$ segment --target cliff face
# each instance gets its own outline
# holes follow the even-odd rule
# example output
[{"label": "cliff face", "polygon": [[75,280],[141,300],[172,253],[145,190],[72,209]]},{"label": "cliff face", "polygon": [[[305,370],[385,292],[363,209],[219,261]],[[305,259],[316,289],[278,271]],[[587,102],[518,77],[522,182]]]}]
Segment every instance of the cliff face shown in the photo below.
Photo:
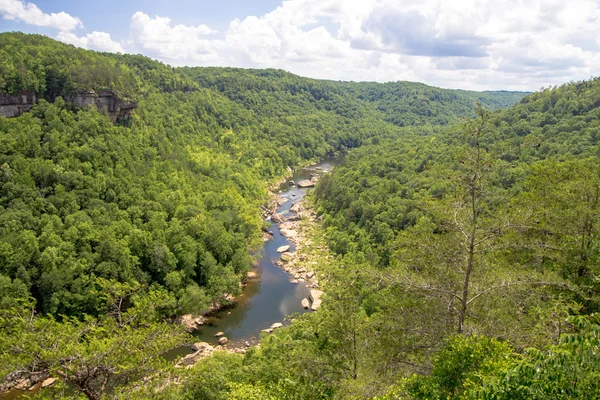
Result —
[{"label": "cliff face", "polygon": [[119,98],[112,90],[100,90],[97,92],[91,91],[81,91],[77,93],[77,95],[66,100],[77,106],[82,108],[94,106],[100,111],[107,111],[112,122],[114,122],[118,119],[129,119],[133,109],[137,108],[137,102],[125,100]]},{"label": "cliff face", "polygon": [[[75,96],[65,99],[67,101],[78,107],[83,108],[94,106],[101,112],[106,111],[113,123],[118,119],[129,119],[133,109],[137,108],[137,102],[120,99],[112,90],[100,90],[97,92],[91,90],[89,91],[79,91]],[[0,93],[0,116],[9,117],[14,117],[19,116],[31,109],[37,100],[35,93],[31,91],[26,91],[16,95],[11,95]]]},{"label": "cliff face", "polygon": [[18,116],[30,110],[37,101],[35,93],[32,91],[24,91],[17,95],[11,95],[0,93],[0,116],[9,117],[13,117]]}]

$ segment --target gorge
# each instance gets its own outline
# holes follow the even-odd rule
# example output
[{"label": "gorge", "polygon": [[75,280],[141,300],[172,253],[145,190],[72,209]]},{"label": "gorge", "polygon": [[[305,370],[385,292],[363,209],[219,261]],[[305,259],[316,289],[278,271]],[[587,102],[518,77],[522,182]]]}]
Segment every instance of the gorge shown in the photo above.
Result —
[{"label": "gorge", "polygon": [[[273,69],[173,67],[140,55],[92,52],[39,35],[0,33],[0,108],[0,152],[0,393],[56,381],[34,395],[40,398],[267,399],[494,399],[593,398],[598,392],[599,282],[600,172],[597,160],[600,143],[600,79],[594,78],[528,93],[501,91],[481,92],[443,89],[412,82],[342,82],[312,79]],[[238,295],[238,306],[213,313],[195,337],[175,322],[180,315],[198,315],[225,302]],[[271,186],[295,169],[299,172],[277,189],[286,200],[273,214]],[[174,363],[193,348],[210,356],[188,358],[181,368]],[[249,272],[261,276],[240,290]],[[330,163],[299,170],[317,159]],[[343,160],[328,161],[333,154],[344,154]]]}]

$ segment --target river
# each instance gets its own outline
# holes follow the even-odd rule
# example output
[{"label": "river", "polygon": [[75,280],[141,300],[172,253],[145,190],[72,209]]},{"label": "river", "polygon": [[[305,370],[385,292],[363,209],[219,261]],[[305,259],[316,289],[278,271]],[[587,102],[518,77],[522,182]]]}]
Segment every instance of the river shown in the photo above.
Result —
[{"label": "river", "polygon": [[[216,346],[218,338],[214,335],[218,332],[223,332],[230,342],[231,347],[241,347],[244,342],[256,343],[260,337],[261,330],[269,328],[273,323],[280,322],[286,324],[286,317],[293,314],[301,314],[308,311],[303,308],[301,304],[302,299],[309,296],[310,289],[306,287],[306,283],[290,283],[290,275],[275,264],[281,257],[276,248],[286,245],[290,245],[290,252],[295,251],[295,244],[280,234],[278,224],[272,223],[268,230],[273,234],[271,240],[265,242],[260,252],[258,264],[255,271],[258,275],[257,279],[249,280],[247,285],[236,299],[235,307],[216,312],[208,319],[207,324],[203,326],[194,334],[198,341],[203,341]],[[277,211],[284,216],[293,214],[289,209],[306,194],[310,189],[299,188],[294,185],[290,185],[290,180],[297,182],[306,179],[310,179],[312,174],[322,175],[340,163],[340,158],[328,158],[315,165],[298,170],[279,187],[279,195],[287,201],[280,206]],[[191,349],[186,346],[169,354],[169,358],[191,353]]]}]

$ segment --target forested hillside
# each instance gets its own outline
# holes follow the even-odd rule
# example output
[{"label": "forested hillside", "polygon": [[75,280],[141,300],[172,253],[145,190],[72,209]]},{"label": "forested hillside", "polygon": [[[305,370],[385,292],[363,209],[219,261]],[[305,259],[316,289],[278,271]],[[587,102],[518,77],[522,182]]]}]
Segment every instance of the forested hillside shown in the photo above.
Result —
[{"label": "forested hillside", "polygon": [[375,83],[358,82],[360,83],[344,83],[343,88],[354,96],[371,104],[384,115],[384,119],[397,125],[403,126],[429,124],[434,125],[443,125],[453,122],[458,122],[461,116],[473,116],[473,104],[480,103],[487,109],[492,110],[509,107],[516,103],[523,98],[524,92],[493,91],[485,92],[474,92],[459,90],[446,90],[433,87],[420,83],[407,82]]},{"label": "forested hillside", "polygon": [[[399,126],[424,125],[441,125],[458,121],[464,116],[474,117],[474,105],[480,103],[490,110],[508,107],[520,101],[526,93],[501,91],[491,92],[481,92],[441,89],[419,83],[405,82],[376,83],[366,82],[346,82],[324,81],[302,78],[282,70],[261,70],[226,68],[184,68],[185,72],[204,87],[216,89],[237,102],[252,110],[267,112],[271,115],[283,115],[291,113],[303,113],[314,107],[352,118],[362,117],[367,111],[376,110],[375,116]],[[285,108],[274,104],[291,99],[296,98],[295,108]]]},{"label": "forested hillside", "polygon": [[[13,95],[32,90],[40,100],[31,111],[15,118],[0,118],[0,348],[0,380],[14,381],[23,375],[59,376],[87,398],[99,398],[136,379],[167,367],[160,355],[178,343],[190,341],[171,320],[183,313],[201,313],[239,290],[239,281],[252,266],[251,251],[257,249],[263,227],[259,207],[267,201],[267,184],[293,168],[330,154],[370,144],[348,158],[347,166],[319,188],[319,202],[333,250],[353,262],[369,263],[369,268],[395,264],[394,239],[432,213],[416,203],[405,203],[416,210],[401,223],[397,214],[383,211],[374,220],[392,218],[376,229],[360,223],[363,211],[360,205],[356,219],[345,212],[362,189],[348,184],[347,199],[331,206],[347,171],[371,150],[382,152],[381,160],[393,157],[394,145],[401,152],[394,161],[399,167],[403,158],[416,169],[370,200],[385,204],[410,179],[426,181],[413,192],[424,196],[437,190],[436,198],[445,199],[452,186],[434,178],[428,164],[438,156],[450,161],[460,129],[438,127],[474,114],[476,100],[498,107],[518,102],[523,94],[503,92],[481,93],[437,89],[418,84],[400,83],[382,85],[318,81],[275,70],[242,70],[223,68],[174,68],[142,56],[107,54],[83,50],[38,35],[0,34],[0,93]],[[294,393],[297,398],[342,396],[348,359],[331,359],[345,339],[314,336],[319,325],[346,336],[346,327],[338,319],[348,311],[333,309],[317,318],[329,318],[326,325],[307,319],[297,325],[306,331],[294,332],[269,354],[259,356],[239,382],[258,382],[279,397]],[[574,155],[590,154],[592,144],[565,142],[566,129],[585,131],[593,143],[596,100],[588,99],[569,108],[597,85],[590,81],[588,89],[575,89],[566,103],[561,95],[550,101],[551,109],[575,117],[561,129],[564,117],[556,113],[554,123],[547,122],[548,109],[533,95],[507,113],[495,114],[492,125],[500,147],[508,146],[505,164],[531,153],[540,159],[567,146]],[[285,383],[290,370],[283,366],[270,377],[255,377],[253,368],[296,357],[294,351],[283,354],[289,340],[303,342],[296,350],[304,357],[319,359],[331,376],[316,389],[302,380]],[[123,98],[134,99],[139,106],[130,119],[111,123],[108,116],[93,108],[77,108],[68,99],[78,91],[110,89]],[[593,264],[591,257],[578,273],[579,265],[563,266],[553,283],[567,284],[593,281],[586,268]],[[529,170],[517,163],[517,172],[505,172],[514,182],[499,189],[498,199],[522,185]],[[372,293],[367,316],[362,300],[355,305],[366,327],[383,293]],[[404,375],[395,358],[387,361],[390,369],[382,385]],[[223,398],[233,386],[223,383],[212,398]],[[421,347],[426,353],[439,344],[431,339]],[[374,176],[361,176],[361,187],[368,188]],[[523,120],[531,130],[514,133]],[[425,365],[429,359],[415,356],[413,362]],[[384,165],[380,173],[384,179],[392,166]],[[585,161],[579,162],[582,176],[587,176]],[[242,362],[224,356],[224,362]],[[390,336],[396,327],[387,325]],[[372,394],[383,393],[380,385]]]},{"label": "forested hillside", "polygon": [[[341,167],[321,181],[316,191],[316,202],[323,217],[327,241],[341,264],[353,269],[373,290],[354,290],[355,307],[367,315],[357,330],[365,335],[375,329],[381,336],[378,346],[387,338],[399,352],[380,362],[403,366],[404,372],[388,371],[390,381],[399,385],[385,398],[487,398],[492,399],[597,398],[598,361],[588,357],[598,345],[598,307],[600,188],[599,150],[600,114],[600,79],[566,85],[532,94],[510,109],[494,113],[481,110],[477,120],[434,132],[416,128],[400,140],[375,141],[352,152]],[[402,381],[399,377],[423,372],[422,367],[431,372]],[[361,361],[367,366],[371,359],[367,351]],[[376,393],[372,381],[362,388]]]}]

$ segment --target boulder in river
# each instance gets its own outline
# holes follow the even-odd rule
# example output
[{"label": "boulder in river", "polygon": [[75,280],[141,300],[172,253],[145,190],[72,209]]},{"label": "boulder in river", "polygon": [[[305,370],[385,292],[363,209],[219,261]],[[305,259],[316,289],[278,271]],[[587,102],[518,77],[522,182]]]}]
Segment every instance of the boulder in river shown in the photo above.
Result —
[{"label": "boulder in river", "polygon": [[295,238],[297,237],[297,233],[295,230],[287,229],[281,229],[280,231],[281,235],[287,238]]},{"label": "boulder in river", "polygon": [[301,302],[301,304],[304,309],[308,309],[309,307],[309,300],[307,298],[303,298]]},{"label": "boulder in river", "polygon": [[249,271],[246,276],[247,276],[247,279],[253,279],[257,277],[257,272],[255,271]]},{"label": "boulder in river", "polygon": [[324,293],[323,291],[313,289],[311,290],[310,291],[310,300],[313,302],[315,302],[321,299],[321,298]]},{"label": "boulder in river", "polygon": [[306,180],[299,181],[296,185],[300,188],[310,188],[315,186],[315,183],[310,180],[304,179]]},{"label": "boulder in river", "polygon": [[271,333],[273,332],[273,329],[269,328],[268,329],[264,329],[260,332]]},{"label": "boulder in river", "polygon": [[277,248],[277,252],[279,253],[283,253],[287,251],[288,249],[289,251],[290,245],[283,245],[285,246],[281,246]]},{"label": "boulder in river", "polygon": [[295,202],[290,209],[291,212],[298,213],[302,207],[300,202]]},{"label": "boulder in river", "polygon": [[275,223],[279,223],[278,224],[283,222],[283,219],[281,215],[277,213],[273,213],[271,216],[271,220]]},{"label": "boulder in river", "polygon": [[215,348],[208,343],[204,342],[199,342],[197,343],[196,343],[191,346],[192,350],[196,351],[200,351],[201,350],[207,352],[215,350],[213,349]]},{"label": "boulder in river", "polygon": [[284,325],[283,324],[279,322],[275,323],[274,322],[271,326],[271,329],[275,329],[280,328]]},{"label": "boulder in river", "polygon": [[221,337],[220,337],[218,342],[220,346],[221,345],[224,345],[228,343],[228,341],[227,337],[223,337],[225,336]]},{"label": "boulder in river", "polygon": [[219,332],[215,334],[215,337],[220,337],[224,336],[224,332]]},{"label": "boulder in river", "polygon": [[316,311],[319,307],[320,309],[321,304],[321,300],[315,300],[317,301],[313,301],[311,306],[311,310]]}]

